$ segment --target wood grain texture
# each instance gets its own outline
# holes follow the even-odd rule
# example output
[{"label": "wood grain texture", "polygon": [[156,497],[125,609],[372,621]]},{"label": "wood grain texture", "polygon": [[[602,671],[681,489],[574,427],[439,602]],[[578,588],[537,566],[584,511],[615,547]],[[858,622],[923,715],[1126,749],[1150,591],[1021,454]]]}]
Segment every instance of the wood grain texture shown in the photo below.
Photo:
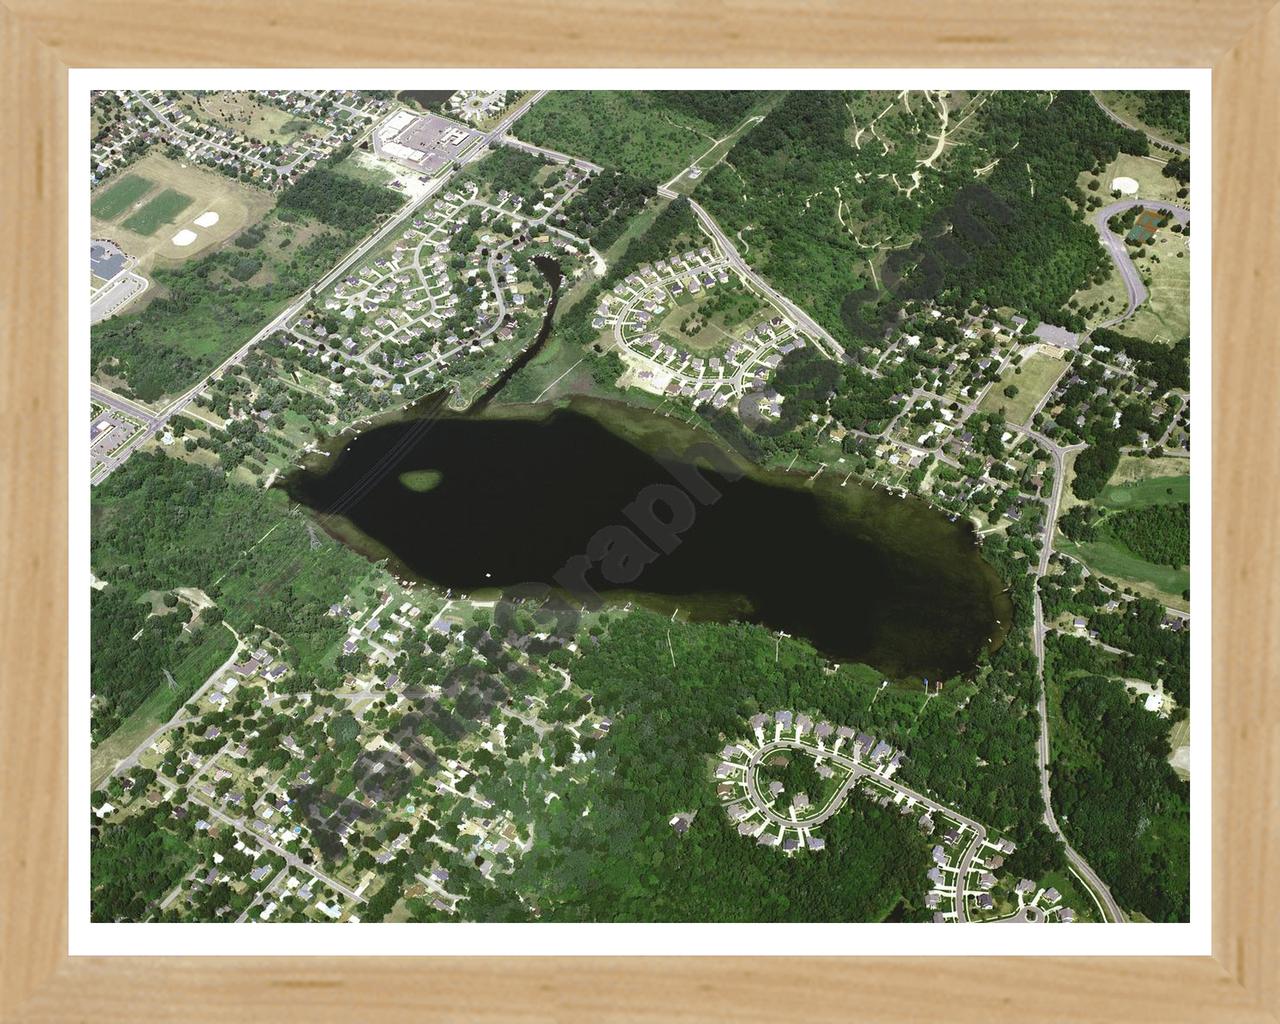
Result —
[{"label": "wood grain texture", "polygon": [[[1279,14],[1266,2],[1058,3],[867,3],[658,2],[628,7],[564,0],[517,9],[483,2],[450,12],[413,3],[101,2],[18,0],[0,8],[0,78],[3,82],[3,226],[8,255],[0,284],[0,652],[0,1013],[5,1021],[412,1020],[487,1022],[774,1021],[794,1015],[803,992],[806,1018],[875,1021],[1276,1021],[1280,1012],[1278,852],[1280,848],[1280,697],[1276,695],[1277,527],[1280,290],[1273,280],[1280,258]],[[480,66],[1124,66],[1136,62],[1149,66],[1215,66],[1214,633],[1215,956],[1191,959],[800,959],[308,960],[66,958],[66,156],[65,69],[69,66]]]}]

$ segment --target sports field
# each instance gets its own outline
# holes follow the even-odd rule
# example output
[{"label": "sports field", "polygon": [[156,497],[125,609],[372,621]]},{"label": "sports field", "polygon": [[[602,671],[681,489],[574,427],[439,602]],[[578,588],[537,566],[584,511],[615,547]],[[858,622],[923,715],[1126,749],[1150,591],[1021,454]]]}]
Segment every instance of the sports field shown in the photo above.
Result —
[{"label": "sports field", "polygon": [[[261,219],[275,203],[269,194],[205,168],[175,161],[155,151],[135,163],[126,175],[104,187],[91,204],[93,237],[110,239],[139,261],[138,272],[146,275],[158,260],[161,265],[173,266],[204,253]],[[109,199],[107,212],[121,205],[121,195],[129,199],[115,214],[119,219],[123,210],[143,200],[141,208],[122,220],[99,216],[102,201]],[[191,229],[197,237],[187,246],[176,246],[171,239],[181,229]],[[195,224],[196,219],[209,212],[218,213],[217,223],[204,227]],[[137,178],[149,187],[141,191],[129,181]],[[119,186],[127,186],[122,194],[114,192]],[[177,195],[185,200],[179,209]]]},{"label": "sports field", "polygon": [[[1009,367],[998,382],[990,388],[980,404],[980,410],[1001,412],[1010,423],[1024,424],[1030,417],[1035,408],[1065,369],[1066,363],[1059,356],[1037,351],[1024,358],[1021,364]],[[1005,396],[1004,389],[1008,386],[1017,387],[1017,394],[1012,398]]]},{"label": "sports field", "polygon": [[[1109,200],[1111,193],[1111,182],[1118,177],[1129,177],[1139,184],[1137,197],[1142,199],[1159,200],[1186,205],[1187,200],[1176,195],[1182,184],[1175,179],[1162,174],[1168,154],[1162,154],[1157,150],[1153,156],[1144,157],[1123,153],[1103,168],[1099,176],[1100,188],[1095,194]],[[1088,183],[1095,176],[1086,171],[1078,177],[1080,188],[1087,189]]]},{"label": "sports field", "polygon": [[192,197],[174,189],[166,189],[151,199],[139,210],[123,222],[122,227],[141,235],[153,235],[162,225],[171,224],[193,202]]},{"label": "sports field", "polygon": [[135,174],[129,174],[102,190],[91,202],[91,212],[94,217],[106,220],[113,220],[134,204],[155,187],[154,182]]}]

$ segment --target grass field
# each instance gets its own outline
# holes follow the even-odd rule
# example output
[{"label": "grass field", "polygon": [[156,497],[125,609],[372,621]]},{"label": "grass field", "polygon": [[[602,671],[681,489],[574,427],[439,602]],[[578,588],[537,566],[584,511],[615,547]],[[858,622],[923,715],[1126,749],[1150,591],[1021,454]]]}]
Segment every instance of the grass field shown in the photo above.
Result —
[{"label": "grass field", "polygon": [[379,164],[368,154],[356,151],[332,168],[335,172],[369,184],[384,186],[389,185],[395,175]]},{"label": "grass field", "polygon": [[1191,720],[1189,715],[1184,719],[1174,724],[1171,728],[1169,734],[1169,741],[1171,749],[1169,761],[1177,774],[1184,780],[1190,778],[1190,760]]},{"label": "grass field", "polygon": [[1082,543],[1060,540],[1057,546],[1060,550],[1083,561],[1097,572],[1133,589],[1139,593],[1161,600],[1170,606],[1186,610],[1189,606],[1181,594],[1190,587],[1190,569],[1156,565],[1141,559],[1119,543],[1106,538],[1101,538],[1092,542]]},{"label": "grass field", "polygon": [[[1153,564],[1139,557],[1122,544],[1100,531],[1096,540],[1085,543],[1072,542],[1060,536],[1057,543],[1059,549],[1083,561],[1093,569],[1142,594],[1162,601],[1170,606],[1187,610],[1190,604],[1181,596],[1190,586],[1190,569]],[[1190,481],[1185,460],[1165,458],[1156,460],[1124,456],[1111,481],[1092,503],[1102,510],[1134,509],[1147,506],[1190,501]]]},{"label": "grass field", "polygon": [[162,225],[171,224],[193,201],[192,197],[174,189],[166,189],[152,198],[139,210],[123,222],[123,227],[140,235],[153,235]]},{"label": "grass field", "polygon": [[[274,201],[270,195],[211,170],[174,161],[158,152],[152,152],[133,165],[128,176],[141,178],[155,187],[180,193],[191,198],[190,205],[186,206],[178,226],[189,226],[196,216],[207,211],[219,214],[218,224],[205,228],[191,226],[198,236],[190,246],[179,247],[172,244],[172,231],[157,231],[154,225],[144,232],[147,225],[132,223],[133,217],[119,224],[99,217],[95,205],[91,227],[93,237],[110,239],[139,261],[138,272],[146,275],[157,264],[167,267],[175,266],[195,256],[204,254],[242,229],[258,221],[272,208]],[[104,198],[114,187],[108,185],[98,198]],[[128,177],[120,179],[119,184],[127,183]]]},{"label": "grass field", "polygon": [[260,101],[250,93],[242,90],[231,90],[196,95],[189,93],[180,97],[179,105],[198,120],[227,128],[263,143],[286,143],[308,132],[319,130],[315,123]]},{"label": "grass field", "polygon": [[1158,264],[1146,259],[1139,261],[1138,268],[1148,282],[1149,297],[1119,329],[1125,334],[1149,340],[1176,341],[1189,336],[1190,314],[1190,256],[1185,237],[1163,230],[1157,235],[1155,247]]},{"label": "grass field", "polygon": [[1094,501],[1096,505],[1107,508],[1124,509],[1166,504],[1190,502],[1190,477],[1186,475],[1164,477],[1162,476],[1145,478],[1121,484],[1109,484]]},{"label": "grass field", "polygon": [[[1065,361],[1059,357],[1040,352],[1035,352],[1023,359],[1021,365],[1009,367],[999,381],[990,388],[980,404],[980,410],[1001,412],[1010,423],[1023,424],[1030,418],[1032,412],[1065,369]],[[1012,399],[1005,396],[1004,387],[1012,385],[1018,389],[1017,395]]]},{"label": "grass field", "polygon": [[155,187],[155,183],[139,175],[130,174],[103,189],[98,195],[91,200],[91,215],[104,220],[113,220]]},{"label": "grass field", "polygon": [[[1162,172],[1167,156],[1156,149],[1151,157],[1142,157],[1123,153],[1103,168],[1101,174],[1096,177],[1100,180],[1100,188],[1095,194],[1103,198],[1111,196],[1111,181],[1117,177],[1130,177],[1139,183],[1138,198],[1160,200],[1185,205],[1188,200],[1178,198],[1177,193],[1182,186],[1176,179],[1165,176]],[[1086,189],[1089,181],[1095,177],[1087,171],[1079,175],[1078,182],[1081,188]]]},{"label": "grass field", "polygon": [[[1112,264],[1103,282],[1097,284],[1091,283],[1073,295],[1072,300],[1086,320],[1087,326],[1092,327],[1110,320],[1122,314],[1127,307],[1127,291],[1122,278]],[[1098,307],[1095,312],[1087,313],[1096,303]]]},{"label": "grass field", "polygon": [[1172,477],[1185,476],[1189,471],[1189,459],[1167,456],[1156,459],[1124,454],[1110,479],[1109,486],[1158,477]]}]

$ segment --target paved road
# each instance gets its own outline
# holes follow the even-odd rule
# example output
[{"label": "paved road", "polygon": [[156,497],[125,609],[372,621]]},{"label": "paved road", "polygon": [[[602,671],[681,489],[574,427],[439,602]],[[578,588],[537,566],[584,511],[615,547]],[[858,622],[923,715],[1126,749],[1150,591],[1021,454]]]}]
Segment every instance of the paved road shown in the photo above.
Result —
[{"label": "paved road", "polygon": [[1044,805],[1044,822],[1062,842],[1069,862],[1092,889],[1100,904],[1104,905],[1111,922],[1125,922],[1123,912],[1105,884],[1088,863],[1071,845],[1063,833],[1053,812],[1049,766],[1050,758],[1050,741],[1044,673],[1044,648],[1045,626],[1038,582],[1047,572],[1053,548],[1053,541],[1065,480],[1065,459],[1070,452],[1082,450],[1086,445],[1062,446],[1042,435],[1024,428],[1014,428],[1034,439],[1052,455],[1054,469],[1054,485],[1048,505],[1040,558],[1036,571],[1037,585],[1034,596],[1033,647],[1037,662],[1037,675],[1040,691],[1037,709],[1040,723],[1037,753],[1041,792]]},{"label": "paved road", "polygon": [[[137,763],[140,757],[158,737],[188,720],[185,710],[186,705],[199,700],[211,686],[215,684],[238,658],[245,643],[228,624],[224,623],[238,641],[229,658],[213,672],[201,686],[175,713],[168,722],[160,726],[138,744],[136,748],[126,757],[118,762],[104,778],[130,771]],[[102,780],[91,780],[93,787],[99,786]]]},{"label": "paved road", "polygon": [[1108,222],[1115,215],[1135,207],[1155,209],[1170,213],[1180,224],[1187,225],[1190,220],[1190,211],[1185,207],[1160,201],[1133,198],[1115,202],[1101,208],[1094,213],[1092,222],[1103,244],[1124,280],[1128,297],[1128,305],[1124,313],[1103,323],[1098,327],[1109,327],[1128,319],[1139,305],[1146,301],[1148,294],[1147,289],[1129,255],[1124,240],[1109,229]]},{"label": "paved road", "polygon": [[[91,484],[98,485],[164,426],[167,421],[187,408],[211,381],[242,359],[253,347],[283,328],[307,306],[312,296],[324,290],[401,226],[447,185],[453,175],[447,174],[434,181],[418,199],[408,204],[352,251],[326,275],[193,387],[150,416],[141,432],[100,463],[91,476]],[[481,157],[493,143],[501,138],[512,124],[546,93],[544,89],[528,97],[515,107],[458,162],[460,167]],[[94,398],[107,404],[111,393],[92,385],[91,392]]]},{"label": "paved road", "polygon": [[346,886],[304,861],[295,854],[280,846],[249,827],[244,818],[233,818],[218,808],[194,796],[189,796],[189,802],[205,808],[211,814],[232,827],[248,839],[271,850],[283,858],[289,866],[305,872],[351,899],[361,903],[366,902],[364,898]]},{"label": "paved road", "polygon": [[497,140],[500,144],[544,157],[558,164],[567,164],[571,163],[579,167],[595,172],[599,172],[604,169],[599,165],[579,157],[576,157],[523,141],[510,134],[507,134]]},{"label": "paved road", "polygon": [[[775,303],[795,325],[825,345],[828,356],[843,359],[846,351],[825,329],[793,302],[778,292],[758,273],[750,266],[711,216],[696,201],[689,199],[690,206],[704,228],[715,240],[730,263],[742,275],[750,280]],[[680,194],[663,186],[657,192],[667,198],[677,198]]]},{"label": "paved road", "polygon": [[[877,773],[856,759],[802,740],[784,738],[766,742],[751,755],[747,763],[744,780],[750,801],[755,809],[771,822],[793,828],[813,828],[826,821],[841,808],[850,789],[859,779],[870,778],[873,784],[900,794],[927,808],[933,813],[952,819],[975,833],[957,865],[955,906],[958,921],[967,921],[965,898],[966,880],[973,861],[987,839],[987,830],[985,826],[949,807],[890,778]],[[829,759],[850,772],[850,777],[824,807],[809,818],[793,819],[780,814],[771,808],[760,793],[756,774],[760,760],[779,749],[801,750],[812,756]]]},{"label": "paved road", "polygon": [[1140,131],[1154,144],[1159,147],[1189,157],[1189,149],[1153,133],[1120,117],[1101,100],[1096,92],[1090,92],[1097,104],[1110,119],[1123,126],[1131,129]]}]

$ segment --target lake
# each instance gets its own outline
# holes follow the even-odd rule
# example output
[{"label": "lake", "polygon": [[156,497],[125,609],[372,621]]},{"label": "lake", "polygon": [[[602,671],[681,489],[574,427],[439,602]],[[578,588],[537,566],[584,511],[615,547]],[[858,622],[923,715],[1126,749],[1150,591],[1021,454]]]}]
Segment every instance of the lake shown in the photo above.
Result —
[{"label": "lake", "polygon": [[548,583],[575,596],[598,594],[607,603],[630,601],[697,620],[747,620],[806,639],[834,661],[863,661],[897,678],[950,676],[971,669],[982,650],[1001,642],[1012,611],[996,572],[981,558],[969,523],[953,523],[925,504],[824,474],[811,484],[802,476],[752,466],[679,421],[617,402],[575,398],[566,408],[512,407],[481,413],[445,413],[443,400],[418,406],[416,414],[332,441],[332,457],[315,456],[283,482],[291,497],[311,509],[330,533],[372,558],[388,558],[399,575],[476,596],[526,582]]}]

